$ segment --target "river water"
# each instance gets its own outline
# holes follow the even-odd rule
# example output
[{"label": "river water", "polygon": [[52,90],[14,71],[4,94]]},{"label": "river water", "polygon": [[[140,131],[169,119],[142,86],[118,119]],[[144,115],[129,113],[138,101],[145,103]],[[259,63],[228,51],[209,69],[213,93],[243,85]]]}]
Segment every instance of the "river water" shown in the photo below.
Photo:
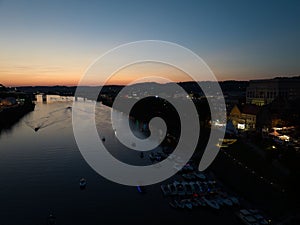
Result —
[{"label": "river water", "polygon": [[[177,224],[190,223],[196,220],[198,224],[238,224],[232,212],[223,211],[218,213],[205,209],[196,209],[192,211],[184,210],[180,211],[170,208],[168,200],[162,196],[159,184],[146,187],[146,194],[140,194],[135,187],[130,187],[114,183],[100,176],[86,163],[77,147],[72,130],[72,102],[59,102],[49,104],[37,103],[35,110],[24,117],[9,130],[0,133],[0,225],[40,225],[47,224],[47,218],[50,211],[57,217],[57,224],[63,225],[92,224]],[[103,133],[100,134],[106,137],[105,145],[109,147],[114,155],[125,161],[127,160],[138,165],[148,164],[148,156],[141,159],[139,154],[124,151],[114,136],[109,122],[110,108],[99,104],[96,114],[96,123]],[[79,187],[79,180],[82,176],[88,180],[87,188],[81,191]],[[82,117],[93,116],[91,112],[84,111],[84,104],[94,104],[87,102],[82,102]]]}]

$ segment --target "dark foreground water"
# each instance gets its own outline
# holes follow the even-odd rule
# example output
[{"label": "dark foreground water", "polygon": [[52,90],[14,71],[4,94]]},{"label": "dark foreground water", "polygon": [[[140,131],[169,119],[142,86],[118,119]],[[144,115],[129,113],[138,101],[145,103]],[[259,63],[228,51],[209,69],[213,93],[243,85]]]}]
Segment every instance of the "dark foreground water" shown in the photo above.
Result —
[{"label": "dark foreground water", "polygon": [[[162,196],[159,184],[146,187],[146,194],[140,194],[135,187],[129,187],[110,182],[93,171],[83,159],[77,147],[73,134],[71,120],[71,103],[60,103],[44,104],[38,103],[34,112],[30,113],[10,130],[1,133],[0,140],[0,225],[44,225],[51,210],[56,217],[58,225],[97,224],[101,225],[110,224],[185,224],[189,223],[204,224],[226,224],[230,225],[239,224],[232,211],[224,210],[217,212],[210,211],[209,209],[179,210],[172,209],[168,204],[168,200]],[[141,159],[138,154],[130,154],[126,156],[126,151],[122,151],[111,131],[108,119],[110,115],[110,109],[101,105],[98,112],[97,123],[106,138],[106,144],[116,155],[120,151],[120,158],[126,158],[138,164],[145,164],[144,160],[148,158]],[[82,176],[88,180],[87,190],[81,191],[79,187],[79,180]],[[82,116],[91,116],[91,112],[84,112],[84,106]],[[36,133],[33,128],[40,128]]]}]

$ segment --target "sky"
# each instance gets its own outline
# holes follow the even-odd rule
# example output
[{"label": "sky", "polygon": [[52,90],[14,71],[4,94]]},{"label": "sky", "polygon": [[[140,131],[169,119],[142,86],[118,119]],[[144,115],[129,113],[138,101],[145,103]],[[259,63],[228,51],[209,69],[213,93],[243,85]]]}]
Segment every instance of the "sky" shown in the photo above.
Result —
[{"label": "sky", "polygon": [[[218,80],[245,80],[276,77],[277,76],[294,76],[300,74],[300,1],[216,1],[212,0],[208,1],[175,1],[142,1],[112,1],[89,0],[85,1],[67,0],[60,1],[8,0],[0,0],[0,83],[9,86],[38,85],[76,85],[87,69],[95,59],[111,49],[125,43],[142,40],[162,40],[176,43],[190,49],[201,57],[213,71]],[[146,70],[139,66],[124,75],[124,79],[142,76]],[[161,74],[166,69],[156,66],[157,74]],[[122,78],[113,82],[123,83]],[[177,73],[176,81],[181,78]]]}]

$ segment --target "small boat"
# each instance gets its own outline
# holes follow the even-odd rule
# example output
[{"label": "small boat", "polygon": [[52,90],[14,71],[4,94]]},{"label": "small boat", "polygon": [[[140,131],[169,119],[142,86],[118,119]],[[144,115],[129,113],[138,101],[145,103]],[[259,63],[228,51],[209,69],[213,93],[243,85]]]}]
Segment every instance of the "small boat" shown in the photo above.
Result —
[{"label": "small boat", "polygon": [[176,200],[174,200],[174,202],[177,206],[179,208],[183,208],[181,209],[185,208],[185,204],[181,201],[179,202]]},{"label": "small boat", "polygon": [[177,193],[177,191],[175,185],[172,183],[167,185],[170,192],[170,195],[176,195]]},{"label": "small boat", "polygon": [[197,201],[199,206],[206,206],[206,203],[200,198],[196,198],[195,200]]},{"label": "small boat", "polygon": [[200,188],[198,184],[194,182],[190,182],[190,184],[192,188],[194,194],[199,194],[201,189]]},{"label": "small boat", "polygon": [[56,217],[51,213],[50,213],[47,219],[47,225],[55,225],[56,223]]},{"label": "small boat", "polygon": [[138,185],[137,188],[138,192],[141,193],[145,193],[145,190],[143,186]]},{"label": "small boat", "polygon": [[169,205],[173,208],[177,209],[178,207],[178,205],[177,204],[173,202],[169,202]]},{"label": "small boat", "polygon": [[215,198],[214,200],[219,206],[223,206],[225,203],[224,204],[224,199],[220,197]]},{"label": "small boat", "polygon": [[224,204],[229,205],[227,206],[232,206],[233,204],[233,202],[228,198],[224,198],[223,200]]},{"label": "small boat", "polygon": [[154,154],[152,153],[150,153],[149,156],[149,158],[152,162],[156,159]]},{"label": "small boat", "polygon": [[202,180],[205,180],[206,178],[206,176],[202,173],[198,171],[199,172],[194,172],[194,175],[198,178]]},{"label": "small boat", "polygon": [[182,182],[182,184],[184,188],[186,195],[192,195],[193,193],[193,192],[192,188],[190,184],[186,182]]},{"label": "small boat", "polygon": [[191,203],[193,207],[195,207],[199,206],[199,204],[197,200],[193,198],[189,200]]},{"label": "small boat", "polygon": [[202,199],[204,200],[207,205],[214,209],[220,209],[220,207],[218,203],[212,200],[208,200],[207,198],[203,197]]},{"label": "small boat", "polygon": [[236,205],[240,205],[240,203],[238,199],[238,198],[231,196],[233,197],[229,197],[229,198],[232,202],[232,203]]},{"label": "small boat", "polygon": [[173,183],[177,191],[177,194],[182,196],[186,194],[184,188],[184,187],[180,182],[176,181]]},{"label": "small boat", "polygon": [[185,199],[181,201],[185,206],[186,208],[191,209],[193,208],[193,205],[189,199]]},{"label": "small boat", "polygon": [[182,169],[183,171],[190,172],[194,171],[194,169],[192,165],[188,164],[186,164]]},{"label": "small boat", "polygon": [[183,177],[187,180],[192,180],[196,179],[195,175],[191,174],[182,174]]},{"label": "small boat", "polygon": [[171,195],[171,192],[169,188],[168,189],[168,185],[163,185],[165,184],[161,185],[161,189],[164,195],[167,196]]},{"label": "small boat", "polygon": [[81,189],[85,189],[87,184],[87,183],[86,179],[82,178],[81,177],[79,184],[79,185]]}]

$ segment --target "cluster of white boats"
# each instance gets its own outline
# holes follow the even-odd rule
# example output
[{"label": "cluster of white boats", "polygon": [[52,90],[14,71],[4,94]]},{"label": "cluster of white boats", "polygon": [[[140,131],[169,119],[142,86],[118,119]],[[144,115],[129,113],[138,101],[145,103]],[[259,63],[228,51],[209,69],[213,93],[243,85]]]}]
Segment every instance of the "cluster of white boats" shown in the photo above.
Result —
[{"label": "cluster of white boats", "polygon": [[272,221],[264,216],[258,210],[254,209],[242,209],[237,212],[238,219],[239,217],[243,223],[247,225],[267,225],[272,223]]},{"label": "cluster of white boats", "polygon": [[200,172],[193,172],[189,173],[182,174],[182,177],[186,180],[182,181],[177,180],[171,183],[161,185],[161,189],[164,195],[172,197],[171,201],[169,203],[171,207],[176,208],[184,208],[191,209],[194,207],[202,206],[206,206],[210,207],[214,209],[219,209],[223,206],[236,206],[240,204],[238,198],[229,195],[220,189],[217,185],[215,180],[208,180],[206,176]]}]

